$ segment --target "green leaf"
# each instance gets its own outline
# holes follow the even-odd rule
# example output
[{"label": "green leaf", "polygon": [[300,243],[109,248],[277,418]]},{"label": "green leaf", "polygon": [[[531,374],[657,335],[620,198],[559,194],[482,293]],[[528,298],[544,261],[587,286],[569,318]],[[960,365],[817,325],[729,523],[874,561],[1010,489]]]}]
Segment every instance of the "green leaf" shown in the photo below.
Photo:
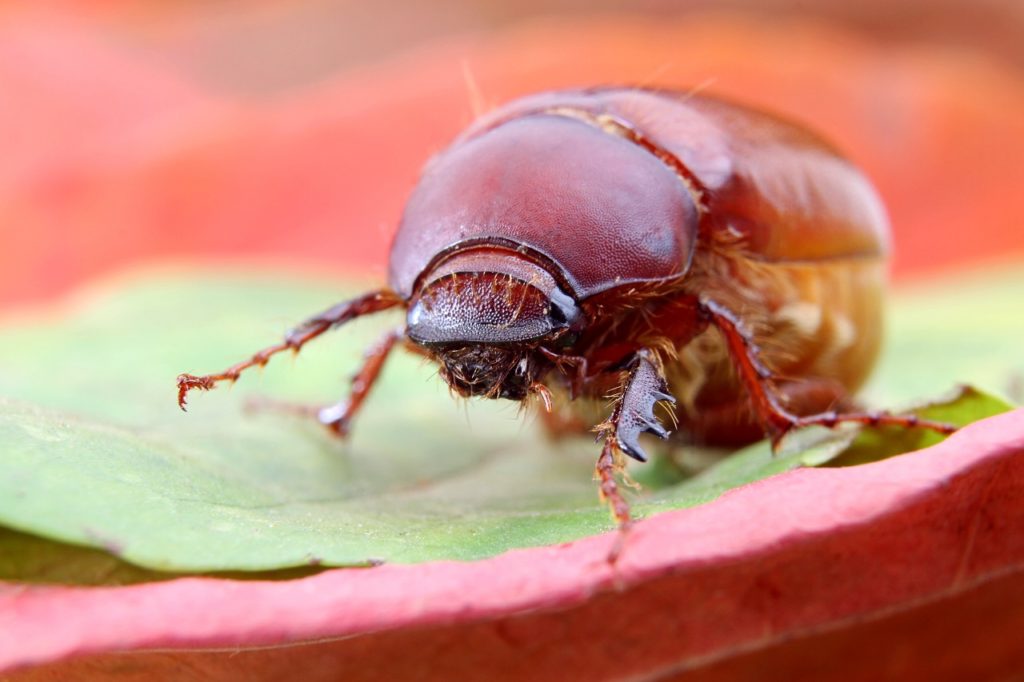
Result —
[{"label": "green leaf", "polygon": [[[898,454],[919,450],[940,442],[943,438],[939,433],[925,429],[907,429],[896,427],[884,427],[873,429],[863,429],[844,451],[839,454],[829,463],[833,466],[848,466],[876,461]],[[1010,410],[1010,405],[1001,399],[968,386],[960,386],[946,397],[926,403],[911,411],[925,419],[962,426]]]},{"label": "green leaf", "polygon": [[18,580],[28,582],[91,585],[115,585],[148,582],[176,577],[176,574],[156,572],[128,564],[107,551],[55,542],[36,536],[0,528],[0,580]]},{"label": "green leaf", "polygon": [[[381,332],[402,322],[399,314],[355,323],[310,345],[294,363],[282,357],[228,389],[193,396],[188,415],[175,407],[174,377],[180,372],[213,372],[280,338],[281,331],[303,317],[359,291],[327,282],[188,271],[121,281],[81,296],[59,315],[11,320],[0,332],[0,434],[0,524],[18,532],[0,534],[0,556],[22,558],[0,562],[0,577],[86,583],[152,580],[150,572],[133,573],[110,557],[152,570],[177,572],[264,571],[293,567],[483,558],[512,548],[561,542],[612,528],[608,513],[598,502],[591,474],[598,448],[590,437],[551,443],[540,434],[532,413],[520,415],[516,405],[488,401],[454,402],[428,363],[400,352],[394,356],[356,424],[351,441],[339,443],[318,426],[283,414],[246,414],[245,399],[258,395],[312,403],[338,400],[364,348]],[[686,449],[680,460],[630,468],[645,490],[634,498],[637,515],[706,502],[730,488],[792,468],[826,463],[843,454],[856,432],[819,433],[809,429],[773,458],[765,443],[753,445],[692,476],[721,454]],[[931,302],[920,296],[898,302],[892,335],[917,334],[905,359],[886,357],[871,393],[897,401],[919,396],[903,386],[900,371],[906,369],[912,385],[973,379],[977,351],[1004,376],[1021,369],[1020,357],[1006,352],[1003,339],[959,340],[973,331],[957,328],[940,337],[921,326],[900,330],[900,319],[924,320],[919,311]],[[1024,288],[1020,276],[991,289],[986,305],[1011,304]],[[955,354],[931,367],[926,381],[915,363],[922,357],[941,357],[936,345],[959,344],[973,355]],[[942,306],[942,316],[978,313],[966,300],[961,311]],[[52,570],[63,546],[69,569]],[[1003,316],[1001,333],[1021,335],[1020,321],[1015,331]],[[57,543],[28,547],[31,534]],[[30,559],[43,552],[52,568]],[[1002,408],[992,401],[978,415]]]},{"label": "green leaf", "polygon": [[[139,567],[122,560],[109,551],[54,541],[37,536],[0,527],[0,579],[43,584],[66,584],[96,586],[124,585],[167,580],[193,574],[161,571]],[[264,571],[230,571],[208,572],[201,575],[238,580],[287,580],[311,575],[325,569],[318,566],[302,566],[290,568]]]}]

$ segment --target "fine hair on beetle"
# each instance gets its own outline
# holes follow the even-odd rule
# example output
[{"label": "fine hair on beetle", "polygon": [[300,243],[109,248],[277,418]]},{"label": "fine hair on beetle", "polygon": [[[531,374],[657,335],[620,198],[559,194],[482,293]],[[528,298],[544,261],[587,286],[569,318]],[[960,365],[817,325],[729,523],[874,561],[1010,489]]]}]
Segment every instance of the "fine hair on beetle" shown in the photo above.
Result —
[{"label": "fine hair on beetle", "polygon": [[[552,361],[536,350],[542,341],[556,348],[572,338],[572,324],[580,318],[574,305],[566,297],[553,299],[539,288],[544,279],[534,272],[518,277],[512,274],[460,269],[437,277],[424,286],[411,305],[409,334],[429,356],[439,363],[441,376],[455,393],[464,397],[502,398],[521,401],[536,392],[547,405],[550,393],[540,380],[552,367]],[[467,332],[467,320],[480,326],[475,332]]]},{"label": "fine hair on beetle", "polygon": [[736,447],[767,436],[775,449],[794,428],[847,424],[922,427],[951,434],[952,425],[861,408],[853,397],[874,366],[880,346],[890,230],[884,209],[868,178],[819,136],[783,118],[703,94],[633,87],[597,87],[529,95],[484,114],[427,164],[406,205],[389,253],[387,286],[336,305],[298,324],[283,340],[216,374],[178,376],[178,403],[184,410],[189,390],[208,390],[285,351],[297,352],[311,340],[358,317],[400,307],[406,320],[369,349],[345,399],[316,413],[334,435],[345,436],[396,345],[430,359],[455,396],[540,402],[544,427],[555,436],[597,432],[602,442],[595,466],[599,493],[623,530],[633,519],[621,488],[625,458],[648,460],[640,436],[647,433],[677,445],[692,443]]}]

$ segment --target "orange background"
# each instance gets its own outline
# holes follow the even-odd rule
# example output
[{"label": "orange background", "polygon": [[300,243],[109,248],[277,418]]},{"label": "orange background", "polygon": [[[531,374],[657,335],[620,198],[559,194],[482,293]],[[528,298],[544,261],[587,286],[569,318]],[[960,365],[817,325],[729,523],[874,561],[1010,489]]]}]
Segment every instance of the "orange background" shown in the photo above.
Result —
[{"label": "orange background", "polygon": [[369,270],[381,274],[391,234],[421,164],[472,119],[473,111],[531,91],[582,84],[629,83],[702,88],[783,113],[820,129],[865,168],[878,185],[895,224],[895,276],[943,268],[953,263],[1024,255],[1024,44],[1005,37],[1024,34],[1024,17],[1012,1],[976,7],[967,3],[823,3],[811,17],[792,3],[732,3],[729,14],[676,10],[668,3],[646,3],[642,12],[622,13],[623,3],[545,5],[545,17],[530,3],[384,3],[370,11],[358,3],[297,2],[141,3],[100,2],[0,5],[0,230],[0,304],[30,301],[58,293],[109,270],[154,259],[238,259],[310,264],[338,273]]}]

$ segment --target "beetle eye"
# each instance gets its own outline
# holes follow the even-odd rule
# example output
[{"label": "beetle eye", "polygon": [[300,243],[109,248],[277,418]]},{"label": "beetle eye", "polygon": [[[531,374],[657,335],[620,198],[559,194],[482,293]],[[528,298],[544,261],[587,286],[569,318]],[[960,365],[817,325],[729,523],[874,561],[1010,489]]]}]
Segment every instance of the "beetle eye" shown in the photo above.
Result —
[{"label": "beetle eye", "polygon": [[568,321],[564,311],[556,305],[551,305],[548,311],[548,316],[555,326],[561,327],[562,326],[567,326]]},{"label": "beetle eye", "polygon": [[548,320],[554,329],[563,329],[575,327],[581,320],[580,310],[572,299],[556,288],[549,293],[550,303],[548,307],[547,314]]}]

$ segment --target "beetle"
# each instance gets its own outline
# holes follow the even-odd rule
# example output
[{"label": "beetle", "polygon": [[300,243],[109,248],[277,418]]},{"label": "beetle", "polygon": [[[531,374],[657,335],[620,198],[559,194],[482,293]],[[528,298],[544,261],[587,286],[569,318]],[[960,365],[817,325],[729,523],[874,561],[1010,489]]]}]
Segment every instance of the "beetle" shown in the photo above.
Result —
[{"label": "beetle", "polygon": [[[547,409],[545,423],[554,434],[593,427],[604,441],[595,466],[601,494],[623,529],[632,519],[619,485],[625,455],[645,462],[640,433],[671,437],[654,410],[661,403],[678,424],[674,441],[738,446],[768,435],[775,447],[792,428],[848,422],[925,427],[949,434],[955,427],[908,416],[856,411],[850,397],[866,378],[879,350],[889,234],[882,203],[863,174],[820,137],[783,119],[708,96],[646,88],[602,87],[542,93],[516,100],[481,117],[427,164],[406,206],[391,247],[387,287],[344,302],[300,323],[280,342],[217,374],[178,376],[178,402],[183,410],[190,389],[208,390],[285,350],[299,351],[310,340],[357,317],[397,307],[406,311],[404,328],[388,332],[368,353],[346,400],[318,412],[319,421],[343,437],[397,343],[436,361],[443,379],[457,395],[524,401],[536,395]],[[601,414],[607,395],[613,396],[609,414]]]}]

